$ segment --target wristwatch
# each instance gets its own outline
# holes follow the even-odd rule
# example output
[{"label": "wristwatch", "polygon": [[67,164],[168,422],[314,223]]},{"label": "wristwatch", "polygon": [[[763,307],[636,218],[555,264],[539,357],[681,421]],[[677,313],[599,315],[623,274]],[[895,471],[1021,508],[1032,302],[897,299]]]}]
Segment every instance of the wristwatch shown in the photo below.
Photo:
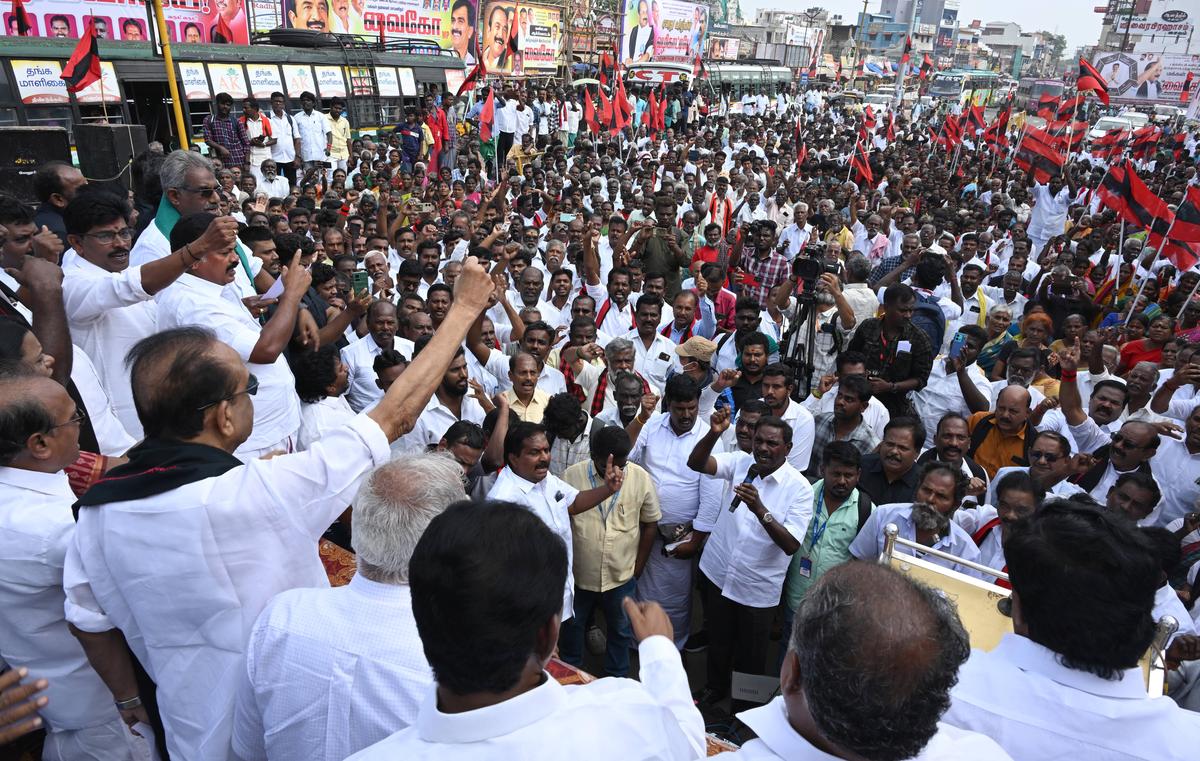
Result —
[{"label": "wristwatch", "polygon": [[764,511],[763,515],[759,519],[762,525],[766,526],[775,522],[772,514],[768,511]]}]

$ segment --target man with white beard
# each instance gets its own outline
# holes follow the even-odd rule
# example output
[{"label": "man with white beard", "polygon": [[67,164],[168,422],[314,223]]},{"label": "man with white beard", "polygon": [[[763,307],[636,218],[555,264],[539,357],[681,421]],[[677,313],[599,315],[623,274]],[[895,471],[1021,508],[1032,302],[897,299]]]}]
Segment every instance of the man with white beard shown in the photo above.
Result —
[{"label": "man with white beard", "polygon": [[[819,277],[814,294],[816,326],[814,335],[813,368],[810,384],[814,387],[821,377],[833,373],[836,357],[848,343],[850,334],[857,322],[852,305],[845,298],[838,275],[826,272]],[[793,323],[802,316],[799,303],[793,296],[799,279],[794,271],[789,280],[779,287],[773,297],[778,307],[788,314]],[[807,342],[808,326],[807,320],[788,337],[780,348],[781,356],[793,356],[792,348]]]}]

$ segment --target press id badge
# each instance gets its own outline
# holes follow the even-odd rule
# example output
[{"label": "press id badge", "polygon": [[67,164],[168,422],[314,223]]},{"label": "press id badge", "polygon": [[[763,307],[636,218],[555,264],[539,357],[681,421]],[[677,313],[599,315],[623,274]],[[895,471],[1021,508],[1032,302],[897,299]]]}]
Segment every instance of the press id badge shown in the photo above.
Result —
[{"label": "press id badge", "polygon": [[808,578],[811,577],[812,569],[812,562],[810,558],[806,557],[800,558],[799,573],[802,577]]}]

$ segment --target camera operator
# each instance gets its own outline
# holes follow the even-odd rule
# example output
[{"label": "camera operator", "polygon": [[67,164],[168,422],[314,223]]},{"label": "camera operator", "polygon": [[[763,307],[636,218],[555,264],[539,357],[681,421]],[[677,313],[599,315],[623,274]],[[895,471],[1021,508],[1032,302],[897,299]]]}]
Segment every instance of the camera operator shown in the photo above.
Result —
[{"label": "camera operator", "polygon": [[[856,318],[852,307],[843,294],[840,275],[841,264],[823,259],[825,244],[813,240],[803,254],[793,261],[791,276],[773,292],[774,305],[786,316],[793,327],[781,348],[781,355],[795,359],[807,369],[798,374],[806,382],[805,395],[821,377],[832,372],[835,358],[843,349],[856,323]],[[815,318],[810,368],[806,368],[809,362],[809,321]]]},{"label": "camera operator", "polygon": [[791,267],[787,259],[776,250],[775,245],[777,235],[776,224],[769,220],[762,220],[747,226],[744,233],[732,247],[730,262],[737,282],[741,283],[741,295],[752,297],[761,305],[766,305],[772,291],[787,280]]}]

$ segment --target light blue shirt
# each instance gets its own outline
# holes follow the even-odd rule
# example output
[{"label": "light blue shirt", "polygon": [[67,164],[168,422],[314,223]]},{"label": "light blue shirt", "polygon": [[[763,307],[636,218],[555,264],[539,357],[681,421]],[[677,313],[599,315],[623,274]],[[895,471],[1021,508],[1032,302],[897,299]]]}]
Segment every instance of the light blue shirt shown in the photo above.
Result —
[{"label": "light blue shirt", "polygon": [[[916,542],[916,527],[911,517],[912,503],[893,503],[878,506],[871,514],[867,521],[850,546],[849,551],[856,559],[874,561],[882,554],[885,542],[884,529],[890,522],[899,528],[898,536]],[[980,552],[970,535],[956,523],[951,520],[948,532],[935,543],[932,548],[975,563],[980,562]],[[931,556],[924,556],[923,560],[978,578],[982,577],[979,573],[962,565]],[[897,544],[895,551],[915,556],[915,551]]]}]

